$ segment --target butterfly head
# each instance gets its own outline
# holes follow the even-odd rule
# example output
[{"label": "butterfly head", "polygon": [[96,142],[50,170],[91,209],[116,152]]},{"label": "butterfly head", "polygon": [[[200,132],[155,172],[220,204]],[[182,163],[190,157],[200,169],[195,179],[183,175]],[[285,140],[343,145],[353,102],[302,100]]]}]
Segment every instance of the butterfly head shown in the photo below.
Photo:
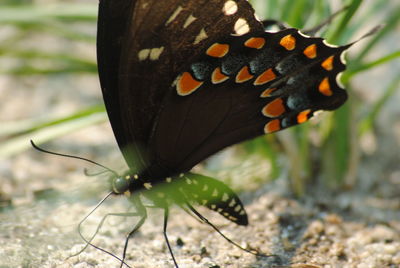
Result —
[{"label": "butterfly head", "polygon": [[126,193],[130,188],[132,184],[132,181],[133,177],[138,176],[136,175],[133,176],[127,175],[123,176],[114,176],[110,178],[111,186],[113,193],[118,195]]}]

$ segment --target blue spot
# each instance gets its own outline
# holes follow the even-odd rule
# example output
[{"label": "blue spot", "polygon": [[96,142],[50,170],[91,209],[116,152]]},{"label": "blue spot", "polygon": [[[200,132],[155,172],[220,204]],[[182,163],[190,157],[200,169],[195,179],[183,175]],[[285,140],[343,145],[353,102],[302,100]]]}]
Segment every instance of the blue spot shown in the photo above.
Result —
[{"label": "blue spot", "polygon": [[191,65],[191,69],[196,79],[199,80],[203,81],[207,79],[211,74],[212,67],[211,66],[208,62],[196,62],[198,63],[194,63]]},{"label": "blue spot", "polygon": [[236,74],[248,61],[247,57],[243,55],[228,55],[227,57],[223,59],[221,66],[221,71],[226,75],[230,76]]},{"label": "blue spot", "polygon": [[288,108],[295,111],[304,110],[310,106],[309,100],[308,100],[307,96],[300,92],[298,93],[294,93],[290,94],[287,100],[286,104]]},{"label": "blue spot", "polygon": [[255,74],[259,74],[268,69],[273,67],[278,60],[279,58],[274,53],[274,52],[269,49],[264,49],[260,54],[255,56],[255,58],[251,60],[249,64],[251,73]]},{"label": "blue spot", "polygon": [[287,117],[286,117],[281,120],[281,124],[282,128],[286,128],[292,125],[289,118]]}]

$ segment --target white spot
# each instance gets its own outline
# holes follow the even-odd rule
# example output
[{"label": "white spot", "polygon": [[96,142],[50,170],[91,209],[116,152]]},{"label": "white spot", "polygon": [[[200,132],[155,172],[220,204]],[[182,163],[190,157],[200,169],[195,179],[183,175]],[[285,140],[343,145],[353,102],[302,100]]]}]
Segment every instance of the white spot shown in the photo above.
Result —
[{"label": "white spot", "polygon": [[212,194],[213,198],[214,197],[218,196],[218,193],[217,189],[214,189],[213,193]]},{"label": "white spot", "polygon": [[205,191],[209,190],[208,189],[208,185],[206,184],[204,185],[202,190]]},{"label": "white spot", "polygon": [[181,75],[178,75],[173,82],[172,81],[171,87],[175,87],[180,79],[181,77]]},{"label": "white spot", "polygon": [[306,38],[310,38],[311,36],[305,34],[300,31],[297,31],[298,34]]},{"label": "white spot", "polygon": [[161,48],[155,48],[151,49],[150,56],[150,60],[154,61],[159,59],[160,56],[164,50],[164,47],[159,47]]},{"label": "white spot", "polygon": [[229,0],[225,2],[223,9],[223,13],[228,16],[235,14],[238,10],[238,6],[237,5],[234,1],[230,0]]},{"label": "white spot", "polygon": [[165,196],[166,195],[162,192],[158,192],[157,195],[159,198],[164,198]]},{"label": "white spot", "polygon": [[185,174],[181,173],[179,175],[180,178],[184,177],[184,175]]},{"label": "white spot", "polygon": [[167,177],[166,180],[167,183],[169,183],[173,180],[172,179],[171,177]]},{"label": "white spot", "polygon": [[287,80],[287,84],[290,85],[294,84],[295,80],[295,78],[291,77]]},{"label": "white spot", "polygon": [[275,67],[275,68],[281,75],[283,72],[283,66],[282,68],[283,64],[282,61],[278,63]]},{"label": "white spot", "polygon": [[222,208],[218,208],[217,211],[218,213],[219,211],[219,213],[223,211],[223,209]]},{"label": "white spot", "polygon": [[339,46],[335,45],[329,43],[325,40],[323,40],[323,43],[327,46],[332,48],[336,48]]},{"label": "white spot", "polygon": [[240,205],[237,205],[234,209],[235,212],[239,212],[242,208],[243,207],[239,204]]},{"label": "white spot", "polygon": [[296,110],[297,106],[296,108],[296,104],[298,104],[298,100],[297,102],[295,98],[293,95],[289,95],[288,99],[287,100],[286,105],[287,105],[289,109],[294,110]]},{"label": "white spot", "polygon": [[236,200],[234,199],[233,198],[229,204],[229,207],[234,207],[236,203]]},{"label": "white spot", "polygon": [[202,28],[200,32],[196,37],[194,43],[195,45],[208,38],[208,36],[204,28]]},{"label": "white spot", "polygon": [[196,180],[191,181],[196,185],[198,185],[198,181]]},{"label": "white spot", "polygon": [[156,48],[148,49],[150,48],[140,50],[138,54],[139,61],[143,61],[149,59],[153,61],[157,61],[164,50],[164,47],[158,47],[160,48]]},{"label": "white spot", "polygon": [[143,49],[139,51],[138,55],[139,61],[143,61],[147,59],[150,53],[150,49]]},{"label": "white spot", "polygon": [[238,214],[241,215],[245,215],[245,213],[246,215],[245,210],[243,210]]},{"label": "white spot", "polygon": [[250,31],[250,27],[247,22],[244,18],[239,18],[236,22],[234,26],[234,30],[236,35],[243,35],[249,32]]},{"label": "white spot", "polygon": [[225,202],[229,199],[229,195],[226,193],[224,193],[222,197],[222,201]]},{"label": "white spot", "polygon": [[135,180],[139,179],[139,177],[136,173],[133,177],[135,178],[133,179],[137,179]]},{"label": "white spot", "polygon": [[340,60],[342,64],[346,64],[346,62],[345,53],[348,51],[345,51],[341,53],[340,56]]},{"label": "white spot", "polygon": [[233,221],[237,221],[239,219],[235,218],[237,217],[229,216],[229,219]]},{"label": "white spot", "polygon": [[197,199],[198,199],[199,195],[197,194],[193,194],[193,197]]},{"label": "white spot", "polygon": [[186,183],[190,185],[192,182],[189,178],[186,178]]},{"label": "white spot", "polygon": [[206,205],[208,201],[209,200],[202,200],[202,205]]},{"label": "white spot", "polygon": [[343,74],[341,71],[336,77],[336,83],[337,83],[339,87],[343,89],[344,87],[343,83],[341,82],[341,78]]},{"label": "white spot", "polygon": [[129,174],[128,176],[127,174],[125,177],[126,180],[129,180],[130,178]]},{"label": "white spot", "polygon": [[323,110],[318,110],[314,112],[313,113],[313,118],[315,118],[321,116],[321,114],[325,113],[325,111]]},{"label": "white spot", "polygon": [[194,22],[197,18],[192,15],[190,15],[185,22],[183,26],[183,28],[187,28],[192,22]]},{"label": "white spot", "polygon": [[150,183],[144,183],[143,186],[148,190],[152,188],[152,184]]},{"label": "white spot", "polygon": [[215,210],[216,209],[216,205],[214,204],[212,204],[211,207],[211,209]]},{"label": "white spot", "polygon": [[258,16],[258,15],[254,13],[254,16],[257,21],[261,22],[261,20]]},{"label": "white spot", "polygon": [[224,212],[223,215],[227,217],[229,216],[229,213],[228,212]]},{"label": "white spot", "polygon": [[181,6],[178,6],[178,7],[174,12],[169,18],[165,24],[165,26],[166,26],[174,20],[176,19],[176,18],[183,9]]}]

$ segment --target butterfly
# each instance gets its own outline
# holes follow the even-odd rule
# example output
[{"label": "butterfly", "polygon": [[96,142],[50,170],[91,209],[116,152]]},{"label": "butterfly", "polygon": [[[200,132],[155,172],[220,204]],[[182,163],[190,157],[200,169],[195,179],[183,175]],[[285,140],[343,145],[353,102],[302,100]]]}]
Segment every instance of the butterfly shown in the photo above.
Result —
[{"label": "butterfly", "polygon": [[348,95],[337,80],[339,74],[345,70],[343,52],[351,45],[337,46],[328,45],[322,38],[306,36],[296,29],[289,28],[274,32],[267,32],[262,22],[257,19],[249,2],[241,0],[100,0],[98,23],[97,49],[99,77],[105,105],[116,140],[129,169],[125,174],[112,179],[113,194],[128,194],[140,219],[127,238],[121,263],[123,266],[129,238],[141,227],[147,217],[146,208],[141,199],[143,195],[164,211],[164,235],[175,266],[178,267],[166,234],[170,204],[177,204],[208,224],[213,225],[195,209],[194,205],[205,206],[238,225],[248,225],[248,217],[240,199],[228,186],[216,179],[190,172],[193,166],[226,147],[262,135],[278,131],[306,122],[318,111],[338,109],[346,100]]}]

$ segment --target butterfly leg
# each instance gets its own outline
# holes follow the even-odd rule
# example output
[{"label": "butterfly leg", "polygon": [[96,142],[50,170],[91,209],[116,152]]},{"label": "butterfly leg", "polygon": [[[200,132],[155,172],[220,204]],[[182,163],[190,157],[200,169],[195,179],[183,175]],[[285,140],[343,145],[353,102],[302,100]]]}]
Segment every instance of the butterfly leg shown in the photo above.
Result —
[{"label": "butterfly leg", "polygon": [[146,207],[145,207],[137,196],[133,196],[135,197],[131,197],[130,201],[134,204],[137,210],[137,216],[141,217],[140,219],[131,231],[130,231],[125,240],[124,248],[121,263],[120,268],[122,268],[123,264],[127,265],[124,261],[126,257],[126,253],[128,245],[129,240],[140,228],[144,223],[147,218],[147,214]]},{"label": "butterfly leg", "polygon": [[169,211],[168,207],[165,206],[164,209],[164,222],[163,231],[164,237],[166,241],[169,251],[173,261],[176,268],[180,268],[179,267],[174,256],[167,234],[167,225],[169,213]]},{"label": "butterfly leg", "polygon": [[211,227],[226,240],[233,245],[244,251],[257,256],[262,257],[275,257],[279,263],[281,262],[280,257],[276,255],[268,255],[260,253],[254,250],[251,250],[244,248],[229,238],[225,235],[213,224],[206,218],[197,211],[193,206],[188,203],[186,203],[190,211],[191,211],[203,222],[207,224]]}]

